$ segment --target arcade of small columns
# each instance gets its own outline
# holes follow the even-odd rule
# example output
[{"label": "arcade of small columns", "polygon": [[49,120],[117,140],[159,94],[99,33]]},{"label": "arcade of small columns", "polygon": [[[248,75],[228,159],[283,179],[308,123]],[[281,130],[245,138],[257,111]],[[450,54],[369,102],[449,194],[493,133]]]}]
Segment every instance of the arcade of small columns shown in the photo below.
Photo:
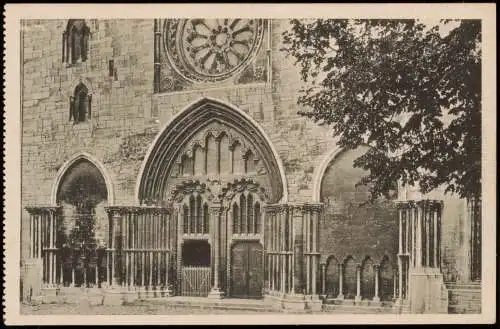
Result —
[{"label": "arcade of small columns", "polygon": [[[57,239],[57,232],[62,220],[60,213],[61,208],[56,206],[41,206],[37,207],[25,207],[30,214],[29,228],[30,244],[28,255],[29,258],[42,259],[43,268],[42,269],[42,279],[44,284],[48,286],[52,286],[58,283],[58,279],[62,283],[62,263],[60,266],[59,255],[59,245]],[[61,270],[58,274],[58,268],[61,268]]]},{"label": "arcade of small columns", "polygon": [[412,271],[424,268],[433,268],[440,269],[441,259],[440,244],[441,246],[441,217],[443,205],[443,201],[433,200],[421,200],[419,201],[406,201],[397,203],[399,224],[398,265],[397,292],[396,299],[402,301],[407,300],[411,292],[409,292],[409,277]]},{"label": "arcade of small columns", "polygon": [[266,218],[264,230],[265,270],[265,288],[268,295],[298,294],[317,295],[316,279],[320,256],[319,249],[319,220],[323,209],[322,204],[295,204],[293,205],[270,205],[266,207]]},{"label": "arcade of small columns", "polygon": [[[440,248],[442,201],[432,200],[423,200],[419,201],[398,201],[396,205],[398,209],[398,226],[399,230],[398,239],[397,270],[394,276],[393,295],[395,300],[402,302],[408,298],[408,283],[410,271],[419,268],[440,268]],[[344,299],[344,283],[345,277],[344,264],[340,263],[338,266],[338,288],[339,294],[335,299]],[[379,291],[379,287],[380,265],[376,264],[374,266],[375,273],[374,280],[374,295],[371,301],[380,302]],[[357,264],[356,269],[356,291],[355,300],[359,301],[363,299],[363,294],[361,290],[361,264]],[[329,257],[323,257],[325,261],[320,264],[321,274],[321,295],[326,296],[326,259]]]},{"label": "arcade of small columns", "polygon": [[[177,243],[180,228],[175,217],[180,215],[174,209],[152,206],[113,206],[105,208],[109,215],[109,244],[107,250],[107,286],[112,287],[147,287],[168,290],[174,285],[175,268],[179,271]],[[325,294],[325,264],[320,264],[319,235],[319,220],[322,214],[322,204],[276,204],[264,206],[264,277],[266,294],[272,295],[301,294],[310,295]],[[397,202],[399,227],[398,268],[394,288],[395,301],[404,301],[409,297],[408,286],[409,274],[413,269],[426,268],[440,268],[440,243],[442,202],[434,200]],[[61,207],[53,206],[25,207],[30,215],[29,227],[30,243],[29,257],[43,259],[43,283],[49,287],[62,284],[62,265],[60,260],[58,234],[62,222]],[[214,271],[213,290],[220,290],[219,265],[219,239],[214,239],[213,251]],[[216,229],[215,236],[218,236],[219,225],[212,225],[219,220],[222,212],[220,204],[215,204],[210,207],[210,225]],[[339,264],[339,299],[343,298],[343,267]],[[361,275],[359,265],[356,272],[357,282],[357,299],[361,297]],[[376,266],[374,302],[378,300],[379,282],[378,267]],[[322,286],[317,288],[318,275]]]},{"label": "arcade of small columns", "polygon": [[116,206],[106,208],[109,215],[109,245],[107,251],[107,284],[111,287],[154,287],[158,289],[169,289],[174,246],[172,236],[175,230],[170,219],[170,212],[167,208],[152,206],[146,207],[132,206],[126,207]]}]

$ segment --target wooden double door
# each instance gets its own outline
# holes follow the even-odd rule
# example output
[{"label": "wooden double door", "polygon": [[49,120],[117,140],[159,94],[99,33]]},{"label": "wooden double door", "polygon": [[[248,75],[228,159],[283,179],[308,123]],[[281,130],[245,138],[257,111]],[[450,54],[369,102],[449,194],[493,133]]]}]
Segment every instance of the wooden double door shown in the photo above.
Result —
[{"label": "wooden double door", "polygon": [[263,249],[261,244],[256,241],[241,241],[235,243],[232,248],[231,257],[231,296],[239,298],[262,298],[263,278]]}]

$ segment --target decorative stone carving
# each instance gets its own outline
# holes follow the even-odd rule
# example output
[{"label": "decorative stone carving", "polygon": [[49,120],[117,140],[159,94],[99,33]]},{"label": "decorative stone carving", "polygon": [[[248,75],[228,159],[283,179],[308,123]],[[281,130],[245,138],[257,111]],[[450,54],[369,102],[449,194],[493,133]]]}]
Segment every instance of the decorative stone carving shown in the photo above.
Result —
[{"label": "decorative stone carving", "polygon": [[228,183],[221,191],[221,196],[227,200],[231,200],[235,194],[240,193],[246,191],[252,192],[259,196],[260,200],[267,200],[268,196],[265,191],[258,183],[251,179],[241,178],[243,179],[237,179],[233,182]]},{"label": "decorative stone carving", "polygon": [[190,81],[197,81],[212,82],[224,80],[245,68],[247,64],[255,55],[260,46],[262,40],[264,29],[263,21],[258,19],[192,19],[180,20],[167,20],[164,25],[164,45],[168,59],[173,67],[181,76]]},{"label": "decorative stone carving", "polygon": [[[278,164],[278,159],[269,142],[258,128],[249,119],[233,108],[212,99],[204,98],[185,111],[179,116],[157,137],[155,145],[150,151],[139,177],[138,196],[140,204],[150,204],[151,200],[155,204],[161,204],[162,201],[170,198],[171,190],[184,179],[217,179],[227,182],[243,176],[252,176],[270,194],[266,202],[276,203],[283,194],[284,187],[281,169]],[[236,151],[230,151],[231,135],[243,142],[252,152],[252,157],[244,158],[242,153],[243,149],[242,145],[238,146]],[[192,156],[192,141],[200,141],[209,151],[197,148],[194,160]],[[207,130],[211,130],[211,135],[218,133],[216,138],[203,139]]]},{"label": "decorative stone carving", "polygon": [[104,208],[109,215],[121,217],[122,215],[131,213],[138,214],[149,213],[157,215],[164,214],[168,214],[172,211],[166,207],[154,206],[109,206]]},{"label": "decorative stone carving", "polygon": [[187,180],[177,185],[171,193],[171,195],[169,199],[175,202],[181,202],[185,196],[194,193],[203,194],[208,193],[207,200],[209,201],[213,199],[213,197],[206,183],[201,182],[198,180]]}]

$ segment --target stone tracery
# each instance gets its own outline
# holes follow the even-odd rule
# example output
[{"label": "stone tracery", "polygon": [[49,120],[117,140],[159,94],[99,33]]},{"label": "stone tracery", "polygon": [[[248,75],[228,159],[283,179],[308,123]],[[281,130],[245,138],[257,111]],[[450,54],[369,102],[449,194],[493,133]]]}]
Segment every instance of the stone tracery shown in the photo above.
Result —
[{"label": "stone tracery", "polygon": [[167,21],[164,26],[164,44],[167,55],[173,67],[185,78],[192,81],[220,81],[228,78],[245,67],[248,61],[254,56],[260,45],[264,29],[263,20],[253,19],[190,19],[186,20],[175,20]]},{"label": "stone tracery", "polygon": [[[171,122],[168,129],[164,130],[151,151],[151,156],[146,159],[141,177],[139,177],[140,185],[138,190],[140,202],[144,204],[146,200],[155,203],[165,201],[170,189],[188,177],[196,176],[195,168],[201,169],[199,177],[206,176],[203,165],[196,166],[196,155],[200,156],[207,147],[205,143],[210,135],[217,143],[215,149],[220,161],[214,174],[210,175],[223,181],[231,181],[240,176],[250,174],[268,191],[271,202],[276,202],[282,197],[283,187],[280,170],[277,164],[277,160],[266,139],[248,118],[220,103],[209,99],[203,99],[192,106]],[[201,156],[202,160],[207,167],[212,162]],[[237,167],[232,154],[239,154]]]}]

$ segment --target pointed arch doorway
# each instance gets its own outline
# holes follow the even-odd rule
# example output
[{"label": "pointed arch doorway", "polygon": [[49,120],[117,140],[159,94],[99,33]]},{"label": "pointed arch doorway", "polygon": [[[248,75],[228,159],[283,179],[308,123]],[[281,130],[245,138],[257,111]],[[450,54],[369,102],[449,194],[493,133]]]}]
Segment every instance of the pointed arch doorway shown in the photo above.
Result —
[{"label": "pointed arch doorway", "polygon": [[[251,117],[235,107],[214,99],[204,98],[189,106],[170,121],[156,138],[146,156],[139,175],[137,193],[140,204],[173,205],[177,229],[176,289],[178,295],[194,295],[185,289],[195,286],[207,296],[222,295],[247,298],[258,298],[262,296],[264,264],[263,237],[264,208],[266,204],[282,202],[287,198],[284,172],[276,152],[262,129]],[[210,261],[198,265],[197,283],[188,285],[186,271],[190,257],[185,252],[193,244],[202,243],[209,247]],[[208,293],[205,287],[208,275],[211,288]],[[209,271],[200,267],[210,267]]]}]

